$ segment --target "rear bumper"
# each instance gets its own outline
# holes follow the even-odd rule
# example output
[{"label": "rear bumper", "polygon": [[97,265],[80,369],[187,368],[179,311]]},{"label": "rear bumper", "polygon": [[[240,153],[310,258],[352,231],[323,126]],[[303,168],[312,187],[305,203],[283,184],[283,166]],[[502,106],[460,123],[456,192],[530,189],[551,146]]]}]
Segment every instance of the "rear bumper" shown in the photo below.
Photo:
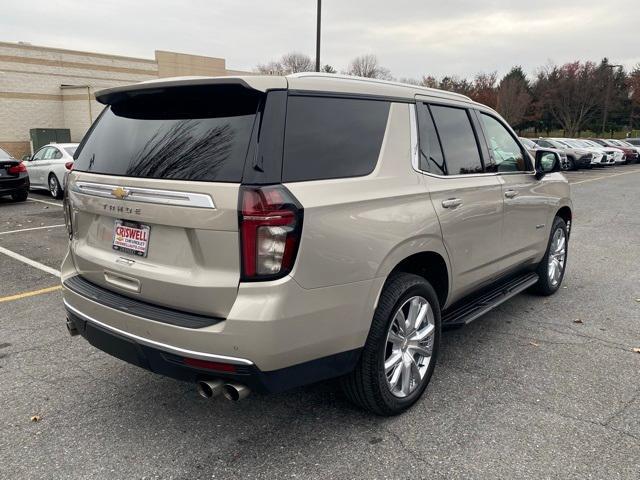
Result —
[{"label": "rear bumper", "polygon": [[[190,381],[203,375],[202,371],[190,369],[183,365],[176,366],[175,357],[190,358],[235,365],[245,368],[263,384],[264,390],[273,391],[316,381],[348,372],[354,367],[358,352],[364,344],[368,333],[377,295],[385,279],[379,279],[324,288],[304,289],[291,277],[268,282],[240,283],[236,300],[226,318],[202,328],[191,328],[144,317],[142,312],[123,311],[66,287],[69,279],[78,275],[69,254],[62,265],[63,296],[68,316],[90,326],[90,332],[96,329],[117,338],[123,338],[137,346],[134,350],[144,353],[145,358],[150,355],[152,360],[133,362],[158,373]],[[228,374],[204,371],[210,377],[229,378]],[[269,378],[282,378],[283,374],[287,379],[273,383]],[[105,349],[96,342],[98,348]]]},{"label": "rear bumper", "polygon": [[[67,306],[67,318],[72,322],[79,333],[93,346],[119,359],[158,374],[179,380],[193,383],[199,380],[214,379],[237,382],[248,386],[254,391],[268,393],[277,393],[303,385],[343,375],[353,369],[360,355],[360,349],[344,352],[274,371],[263,372],[248,360],[235,358],[232,363],[221,363],[221,369],[203,368],[185,364],[186,359],[194,358],[195,352],[180,352],[167,345],[153,346],[144,339],[135,339],[124,332],[117,332],[106,326],[75,312]],[[174,349],[173,353],[168,351],[167,347]]]},{"label": "rear bumper", "polygon": [[24,191],[29,189],[30,185],[28,174],[24,174],[24,173],[15,178],[6,178],[0,179],[0,195],[8,195]]}]

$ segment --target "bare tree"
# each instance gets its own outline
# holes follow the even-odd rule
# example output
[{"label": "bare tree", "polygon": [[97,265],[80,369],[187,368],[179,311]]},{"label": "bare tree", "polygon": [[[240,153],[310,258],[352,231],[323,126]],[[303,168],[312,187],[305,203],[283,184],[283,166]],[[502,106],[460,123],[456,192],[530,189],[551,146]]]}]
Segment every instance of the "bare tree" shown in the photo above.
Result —
[{"label": "bare tree", "polygon": [[602,91],[599,85],[596,66],[593,62],[574,62],[559,66],[552,66],[538,73],[537,86],[544,106],[566,132],[566,136],[576,136],[593,116],[602,100]]},{"label": "bare tree", "polygon": [[310,56],[297,52],[290,52],[282,56],[280,60],[258,65],[255,69],[260,73],[274,75],[287,75],[293,73],[305,72],[314,70],[314,63]]},{"label": "bare tree", "polygon": [[421,86],[431,88],[439,88],[439,82],[437,78],[431,75],[424,75],[420,83]]},{"label": "bare tree", "polygon": [[473,100],[495,109],[497,102],[497,92],[496,88],[497,78],[497,72],[493,72],[491,73],[481,73],[476,75],[473,84],[472,89],[469,95]]},{"label": "bare tree", "polygon": [[530,87],[525,75],[521,67],[514,67],[511,71],[504,76],[499,85],[497,91],[497,110],[505,119],[510,124],[515,127],[521,126],[532,101],[532,97],[530,93]]},{"label": "bare tree", "polygon": [[282,58],[281,61],[284,67],[284,70],[290,73],[294,73],[314,71],[315,67],[314,61],[307,55],[297,52],[293,52],[285,54]]},{"label": "bare tree", "polygon": [[374,78],[386,80],[393,80],[390,70],[380,65],[376,56],[371,54],[367,54],[359,56],[352,60],[347,71],[347,74],[357,76],[369,78]]},{"label": "bare tree", "polygon": [[629,92],[630,109],[629,114],[629,128],[633,131],[635,124],[635,119],[637,114],[640,114],[640,64],[637,64],[635,68],[631,72],[627,80]]}]

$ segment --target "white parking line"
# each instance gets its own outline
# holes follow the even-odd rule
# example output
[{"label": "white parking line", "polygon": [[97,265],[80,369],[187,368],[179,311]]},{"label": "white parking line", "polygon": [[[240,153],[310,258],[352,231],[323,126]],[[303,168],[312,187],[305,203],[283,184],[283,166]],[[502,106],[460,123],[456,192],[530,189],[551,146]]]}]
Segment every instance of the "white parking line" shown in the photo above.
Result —
[{"label": "white parking line", "polygon": [[62,203],[59,203],[48,201],[37,199],[32,198],[28,198],[27,201],[32,202],[36,202],[52,205],[59,207],[63,207]]},{"label": "white parking line", "polygon": [[625,172],[597,177],[579,181],[575,182],[570,182],[571,185],[573,185],[590,182],[598,180],[610,178],[618,176],[632,174],[636,173],[640,173],[640,169],[638,170],[637,170]]},{"label": "white parking line", "polygon": [[0,254],[4,254],[14,259],[38,269],[55,276],[60,278],[60,271],[57,270],[33,260],[32,260],[17,253],[0,246]]},{"label": "white parking line", "polygon": [[14,233],[18,233],[30,231],[54,228],[64,227],[66,225],[64,224],[60,224],[56,225],[53,225],[36,227],[20,229],[2,232],[0,232],[0,236]]}]

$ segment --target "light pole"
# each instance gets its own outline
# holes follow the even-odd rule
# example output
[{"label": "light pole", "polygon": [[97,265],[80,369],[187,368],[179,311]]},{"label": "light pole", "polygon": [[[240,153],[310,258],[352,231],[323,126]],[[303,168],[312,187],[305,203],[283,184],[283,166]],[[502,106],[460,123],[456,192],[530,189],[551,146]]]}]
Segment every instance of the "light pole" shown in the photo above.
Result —
[{"label": "light pole", "polygon": [[317,0],[317,19],[316,42],[316,69],[315,67],[316,72],[320,72],[320,54],[321,32],[321,6],[322,2],[321,0]]},{"label": "light pole", "polygon": [[[605,92],[605,100],[603,110],[603,116],[601,132],[604,136],[606,126],[606,122],[608,113],[610,92],[612,80],[611,76],[607,80],[607,84]],[[606,64],[605,67],[613,69],[618,68],[623,68],[623,65],[612,65]]]}]

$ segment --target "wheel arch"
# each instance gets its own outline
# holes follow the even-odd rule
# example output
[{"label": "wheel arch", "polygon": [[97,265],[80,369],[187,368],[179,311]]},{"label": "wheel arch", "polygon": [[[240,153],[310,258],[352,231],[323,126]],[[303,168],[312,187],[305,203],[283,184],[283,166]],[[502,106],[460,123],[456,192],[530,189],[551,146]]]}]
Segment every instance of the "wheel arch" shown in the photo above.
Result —
[{"label": "wheel arch", "polygon": [[424,278],[429,282],[436,292],[441,308],[445,306],[449,293],[450,288],[449,275],[449,269],[443,256],[436,252],[432,251],[424,251],[409,256],[405,258],[396,265],[390,273],[389,276],[399,272],[415,274]]},{"label": "wheel arch", "polygon": [[564,220],[567,226],[567,230],[569,234],[570,233],[572,224],[572,220],[573,216],[571,208],[569,206],[565,205],[560,208],[556,213],[556,215]]}]

